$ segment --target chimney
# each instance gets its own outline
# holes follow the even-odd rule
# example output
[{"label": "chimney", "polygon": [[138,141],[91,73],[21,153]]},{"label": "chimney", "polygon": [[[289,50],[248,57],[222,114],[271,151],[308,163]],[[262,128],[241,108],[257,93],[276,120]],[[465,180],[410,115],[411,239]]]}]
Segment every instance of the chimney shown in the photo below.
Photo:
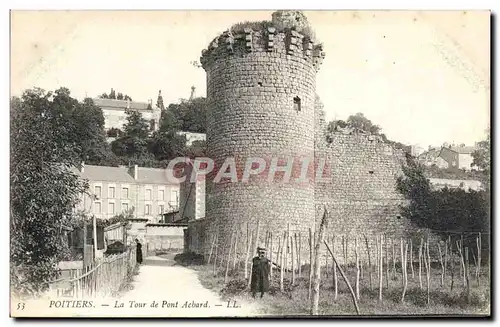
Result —
[{"label": "chimney", "polygon": [[129,165],[129,167],[128,171],[131,176],[136,180],[137,180],[138,176],[138,165],[134,164],[136,165]]},{"label": "chimney", "polygon": [[80,171],[82,173],[84,173],[85,162],[83,161],[81,162]]}]

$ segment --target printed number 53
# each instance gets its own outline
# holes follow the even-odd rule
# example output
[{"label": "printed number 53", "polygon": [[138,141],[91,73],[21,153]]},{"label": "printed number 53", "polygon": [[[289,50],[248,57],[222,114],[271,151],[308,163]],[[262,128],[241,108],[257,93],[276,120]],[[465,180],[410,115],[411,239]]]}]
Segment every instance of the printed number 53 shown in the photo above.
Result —
[{"label": "printed number 53", "polygon": [[20,302],[22,303],[17,303],[17,310],[24,310],[25,306],[25,303]]}]

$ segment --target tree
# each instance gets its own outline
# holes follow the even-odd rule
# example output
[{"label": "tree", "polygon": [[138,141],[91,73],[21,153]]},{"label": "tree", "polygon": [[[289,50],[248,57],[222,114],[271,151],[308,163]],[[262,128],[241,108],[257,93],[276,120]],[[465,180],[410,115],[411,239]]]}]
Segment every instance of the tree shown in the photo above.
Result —
[{"label": "tree", "polygon": [[170,160],[176,157],[183,156],[186,154],[185,143],[186,145],[186,137],[182,135],[178,135],[175,131],[159,131],[154,133],[149,146],[150,152],[154,154],[156,160]]},{"label": "tree", "polygon": [[401,207],[402,215],[408,218],[419,227],[432,229],[433,233],[444,236],[448,236],[450,231],[457,232],[477,232],[489,231],[489,206],[487,193],[483,191],[478,191],[446,188],[439,190],[432,190],[431,186],[425,175],[424,167],[414,159],[411,155],[407,154],[406,159],[406,163],[403,167],[403,176],[399,177],[397,181],[397,189],[409,202],[409,204]]},{"label": "tree", "polygon": [[357,113],[357,114],[349,116],[347,120],[347,125],[351,126],[351,127],[355,128],[368,132],[372,134],[379,134],[380,130],[381,130],[379,126],[373,124],[372,121],[365,117],[363,113]]},{"label": "tree", "polygon": [[129,158],[139,158],[146,155],[148,151],[149,127],[147,121],[143,118],[141,113],[130,109],[127,113],[127,124],[124,125],[124,131],[123,136],[111,143],[112,151],[118,156],[125,156]]},{"label": "tree", "polygon": [[485,175],[489,177],[491,169],[491,160],[490,137],[490,130],[488,127],[487,131],[487,135],[486,139],[478,143],[478,149],[472,153],[473,161],[470,167],[477,166],[481,170],[482,170]]},{"label": "tree", "polygon": [[125,94],[119,92],[116,94],[114,89],[111,89],[110,93],[109,94],[103,93],[99,96],[99,98],[106,99],[115,99],[119,100],[132,101],[132,98],[129,96]]},{"label": "tree", "polygon": [[106,140],[106,134],[104,130],[104,118],[101,108],[95,106],[92,99],[86,98],[83,103],[76,106],[73,115],[73,119],[75,126],[74,136],[80,148],[80,160],[84,161],[88,164],[95,165],[118,166],[118,160],[111,150],[110,146]]},{"label": "tree", "polygon": [[164,110],[165,109],[162,95],[161,94],[161,90],[159,90],[159,92],[157,100],[156,107],[162,109],[160,110]]},{"label": "tree", "polygon": [[11,245],[10,249],[12,289],[20,293],[37,293],[46,289],[49,281],[57,277],[56,264],[68,254],[68,246],[64,238],[63,227],[69,225],[73,217],[72,210],[79,201],[80,194],[86,190],[88,186],[70,169],[78,164],[78,156],[73,137],[74,126],[67,120],[70,116],[68,108],[77,105],[69,96],[69,91],[63,88],[52,94],[39,89],[28,90],[24,92],[21,98],[13,98],[11,102],[11,162],[10,169],[11,203]]},{"label": "tree", "polygon": [[207,105],[206,98],[200,97],[187,101],[182,101],[177,104],[170,104],[167,108],[168,115],[163,116],[163,118],[172,120],[172,122],[165,122],[166,125],[170,124],[183,131],[187,131],[197,133],[206,133],[206,117]]}]

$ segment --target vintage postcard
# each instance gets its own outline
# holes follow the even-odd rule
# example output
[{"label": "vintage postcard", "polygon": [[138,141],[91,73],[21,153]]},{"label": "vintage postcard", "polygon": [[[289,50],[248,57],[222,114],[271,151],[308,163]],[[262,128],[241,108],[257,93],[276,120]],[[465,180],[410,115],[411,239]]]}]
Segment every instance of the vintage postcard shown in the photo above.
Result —
[{"label": "vintage postcard", "polygon": [[491,317],[490,138],[490,11],[167,11],[158,11],[11,11],[10,192],[10,317],[345,317],[349,316],[450,317]]}]

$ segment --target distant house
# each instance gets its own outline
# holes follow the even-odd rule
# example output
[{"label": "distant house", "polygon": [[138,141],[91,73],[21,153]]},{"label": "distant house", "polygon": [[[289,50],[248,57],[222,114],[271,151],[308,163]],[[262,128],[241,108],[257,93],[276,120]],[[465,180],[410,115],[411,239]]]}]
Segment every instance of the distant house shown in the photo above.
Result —
[{"label": "distant house", "polygon": [[81,168],[75,172],[90,183],[90,194],[83,195],[77,209],[93,213],[99,219],[109,219],[134,207],[136,216],[143,218],[150,222],[157,222],[164,213],[175,211],[179,210],[179,194],[180,184],[167,178],[166,169],[144,168],[136,165],[129,167],[114,167],[86,165],[82,163]]},{"label": "distant house", "polygon": [[448,164],[443,158],[439,156],[441,149],[439,148],[429,148],[429,150],[422,153],[417,157],[419,162],[426,166],[432,166],[434,165],[440,168],[448,168]]},{"label": "distant house", "polygon": [[127,117],[126,110],[133,110],[141,113],[143,118],[149,123],[149,127],[151,131],[156,131],[159,126],[159,122],[161,114],[161,109],[153,105],[151,100],[148,102],[138,102],[132,101],[111,99],[95,98],[93,100],[94,104],[102,109],[105,123],[104,128],[107,131],[113,128],[123,130],[123,126],[127,123]]},{"label": "distant house", "polygon": [[176,135],[184,135],[186,138],[186,144],[187,146],[191,146],[194,141],[205,141],[206,139],[206,134],[204,133],[196,133],[180,131],[176,133],[178,134]]},{"label": "distant house", "polygon": [[439,154],[440,158],[444,159],[448,166],[445,168],[454,168],[468,170],[472,169],[471,165],[473,161],[472,153],[476,150],[476,147],[470,146],[460,145],[462,146],[454,146],[442,147]]},{"label": "distant house", "polygon": [[462,189],[466,191],[472,190],[476,191],[483,190],[483,185],[480,181],[474,180],[459,180],[453,179],[433,178],[429,178],[430,185],[433,190],[437,190],[441,189],[445,187],[454,189],[454,188],[458,189],[458,188]]},{"label": "distant house", "polygon": [[419,162],[427,166],[435,166],[446,169],[451,168],[468,170],[472,169],[471,165],[473,161],[472,153],[476,150],[476,147],[463,145],[459,146],[444,145],[444,146],[436,148],[429,148],[429,150],[419,155],[418,158]]}]

